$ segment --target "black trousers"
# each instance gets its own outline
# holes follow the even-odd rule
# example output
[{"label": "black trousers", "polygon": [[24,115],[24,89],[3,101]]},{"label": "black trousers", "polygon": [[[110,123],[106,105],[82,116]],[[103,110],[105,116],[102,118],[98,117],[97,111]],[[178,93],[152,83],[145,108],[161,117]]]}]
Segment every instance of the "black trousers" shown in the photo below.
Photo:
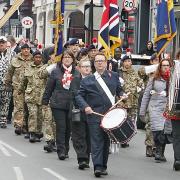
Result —
[{"label": "black trousers", "polygon": [[87,161],[89,164],[90,148],[90,143],[89,130],[88,125],[86,121],[87,120],[82,120],[79,122],[72,122],[72,134],[73,146],[75,150],[77,155],[78,163],[82,161]]},{"label": "black trousers", "polygon": [[100,169],[98,170],[107,169],[107,165],[109,153],[109,149],[110,141],[108,136],[100,126],[100,122],[94,122],[92,123],[88,121],[88,125],[90,132],[91,147],[92,159],[94,167],[94,169]]},{"label": "black trousers", "polygon": [[56,141],[57,149],[57,153],[63,153],[68,154],[69,150],[69,142],[71,131],[71,122],[69,116],[69,112],[68,110],[56,109],[52,108],[52,114],[55,120],[56,126]]},{"label": "black trousers", "polygon": [[174,159],[180,161],[180,120],[173,120],[171,121],[172,125],[173,141],[174,157]]}]

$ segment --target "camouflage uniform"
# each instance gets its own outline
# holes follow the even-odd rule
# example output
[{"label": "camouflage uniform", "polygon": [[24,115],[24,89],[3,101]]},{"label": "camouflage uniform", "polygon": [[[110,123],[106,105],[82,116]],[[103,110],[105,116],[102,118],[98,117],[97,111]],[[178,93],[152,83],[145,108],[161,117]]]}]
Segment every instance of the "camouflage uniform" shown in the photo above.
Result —
[{"label": "camouflage uniform", "polygon": [[20,84],[18,89],[20,93],[21,92],[25,91],[25,101],[27,104],[28,109],[29,113],[28,124],[28,130],[31,134],[33,132],[38,134],[42,132],[42,122],[43,118],[42,111],[42,98],[45,86],[45,82],[46,83],[44,79],[43,80],[38,77],[38,71],[42,66],[42,64],[38,65],[35,65],[33,61],[30,66],[27,68],[25,70],[24,76],[23,76]]},{"label": "camouflage uniform", "polygon": [[32,55],[29,56],[27,60],[23,59],[22,54],[20,53],[14,58],[13,58],[9,67],[4,81],[6,85],[6,87],[10,87],[12,83],[13,89],[14,108],[14,126],[22,128],[26,123],[25,121],[26,121],[25,117],[28,113],[29,112],[25,112],[25,101],[23,92],[22,94],[19,94],[18,91],[18,87],[23,76],[26,68],[29,66],[32,60]]},{"label": "camouflage uniform", "polygon": [[126,93],[130,92],[130,93],[127,99],[123,100],[119,105],[119,106],[124,108],[127,109],[127,113],[129,118],[134,121],[136,120],[138,104],[138,100],[139,96],[138,88],[142,88],[144,87],[143,82],[140,78],[136,72],[133,68],[129,69],[126,69],[122,67],[119,72],[120,77],[124,80],[123,86],[122,87],[124,92]]},{"label": "camouflage uniform", "polygon": [[[146,149],[146,155],[148,156],[152,156],[153,154],[154,143],[153,139],[153,135],[151,129],[150,120],[149,113],[147,110],[145,119],[146,127],[145,125],[146,133],[145,141]],[[139,69],[138,73],[141,79],[143,79],[145,86],[145,88],[147,84],[149,80],[149,79],[153,74],[153,73],[148,76],[145,72],[145,68],[143,67]]]},{"label": "camouflage uniform", "polygon": [[7,71],[11,61],[14,55],[14,53],[8,50],[5,50],[5,51],[0,54],[4,53],[2,54],[4,55],[0,55],[0,126],[3,128],[5,128],[7,124],[7,120],[9,105],[10,99],[12,95],[12,88],[10,88],[7,92],[7,88],[6,90],[3,80]]},{"label": "camouflage uniform", "polygon": [[[56,135],[55,129],[56,131],[55,123],[52,116],[52,112],[50,106],[46,107],[42,107],[43,119],[44,123],[43,121],[44,127],[44,133],[45,139],[47,142],[53,140],[54,142],[55,138],[55,133]],[[38,75],[40,79],[44,79],[45,83],[47,81],[48,75],[48,70],[47,72],[46,67],[49,65],[44,65],[39,69],[38,74]]]}]

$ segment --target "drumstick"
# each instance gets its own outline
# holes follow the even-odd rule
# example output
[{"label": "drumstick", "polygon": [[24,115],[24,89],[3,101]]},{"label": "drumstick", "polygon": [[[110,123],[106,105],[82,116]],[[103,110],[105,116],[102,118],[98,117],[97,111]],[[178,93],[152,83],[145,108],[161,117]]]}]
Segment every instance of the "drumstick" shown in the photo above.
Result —
[{"label": "drumstick", "polygon": [[[116,107],[116,105],[120,103],[123,99],[126,99],[122,97],[122,98],[115,103],[109,110],[114,109],[112,108]],[[126,95],[128,96],[130,93],[129,91]]]},{"label": "drumstick", "polygon": [[104,117],[104,115],[93,111],[93,114],[103,117]]}]

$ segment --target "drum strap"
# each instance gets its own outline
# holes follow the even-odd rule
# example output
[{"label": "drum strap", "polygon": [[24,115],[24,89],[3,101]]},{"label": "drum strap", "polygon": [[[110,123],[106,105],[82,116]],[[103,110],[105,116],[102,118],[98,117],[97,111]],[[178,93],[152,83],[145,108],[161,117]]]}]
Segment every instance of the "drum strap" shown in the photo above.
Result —
[{"label": "drum strap", "polygon": [[104,81],[101,76],[98,72],[95,72],[94,75],[97,81],[107,96],[112,104],[113,106],[115,103],[115,97],[114,97],[109,89]]}]

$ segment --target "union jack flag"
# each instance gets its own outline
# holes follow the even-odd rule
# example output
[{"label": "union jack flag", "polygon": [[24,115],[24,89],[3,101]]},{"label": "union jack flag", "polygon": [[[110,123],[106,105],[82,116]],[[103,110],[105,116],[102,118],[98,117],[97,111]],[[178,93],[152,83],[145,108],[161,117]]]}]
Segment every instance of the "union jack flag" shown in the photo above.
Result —
[{"label": "union jack flag", "polygon": [[114,55],[114,50],[121,45],[120,33],[119,24],[119,12],[117,2],[117,0],[104,0],[103,13],[102,17],[101,24],[98,37],[98,49],[100,50],[104,49],[105,51],[106,57],[109,58],[111,54],[113,57]]}]

